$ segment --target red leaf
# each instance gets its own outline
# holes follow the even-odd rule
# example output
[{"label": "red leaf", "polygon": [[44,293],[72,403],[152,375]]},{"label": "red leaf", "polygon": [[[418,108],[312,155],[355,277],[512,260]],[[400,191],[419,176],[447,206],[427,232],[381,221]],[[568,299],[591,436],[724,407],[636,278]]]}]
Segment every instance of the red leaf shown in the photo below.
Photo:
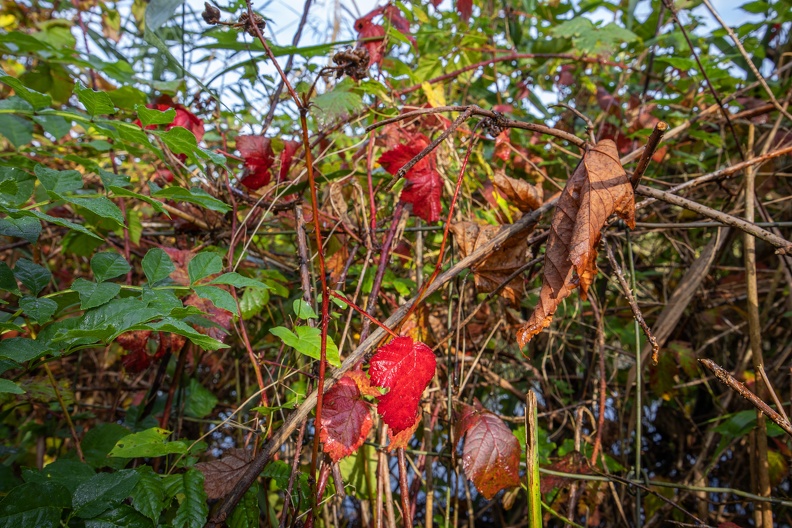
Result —
[{"label": "red leaf", "polygon": [[405,18],[397,7],[390,4],[384,7],[383,12],[384,17],[389,20],[393,27],[403,34],[413,45],[413,46],[417,48],[417,43],[415,37],[410,32],[410,26],[409,21]]},{"label": "red leaf", "polygon": [[269,183],[271,179],[271,170],[274,160],[274,154],[271,146],[271,142],[270,138],[259,136],[248,135],[237,137],[236,147],[245,161],[246,173],[248,174],[239,182],[249,189],[254,190],[258,189]]},{"label": "red leaf", "polygon": [[422,342],[415,342],[409,337],[401,336],[395,338],[387,344],[379,348],[376,354],[371,359],[369,372],[372,383],[377,386],[390,389],[388,393],[379,397],[377,411],[382,417],[384,421],[396,434],[413,426],[416,421],[421,394],[428,385],[435,373],[436,359],[430,348]]},{"label": "red leaf", "polygon": [[463,453],[463,467],[466,475],[486,499],[492,499],[500,490],[519,485],[520,444],[517,439],[505,423],[493,413],[482,409],[463,404],[457,427],[457,432],[464,432],[465,442]]},{"label": "red leaf", "polygon": [[355,380],[347,374],[325,394],[320,427],[320,439],[323,443],[323,449],[331,458],[335,462],[355,452],[364,442],[372,426],[372,421],[369,404],[363,400]]},{"label": "red leaf", "polygon": [[375,10],[379,13],[372,12],[356,21],[354,26],[358,34],[359,42],[358,46],[365,47],[369,53],[371,66],[375,64],[380,65],[386,52],[385,37],[386,31],[382,25],[372,23],[373,14],[379,14],[382,10]]},{"label": "red leaf", "polygon": [[510,141],[510,129],[506,129],[498,135],[495,140],[494,156],[503,160],[507,162],[511,154]]},{"label": "red leaf", "polygon": [[[401,194],[400,201],[413,205],[413,213],[428,222],[438,222],[442,208],[440,199],[442,192],[442,181],[436,166],[436,153],[432,153],[420,160],[405,176],[408,181]],[[378,161],[388,173],[395,174],[409,161],[420,153],[431,142],[425,135],[418,133],[411,136],[411,141],[405,145],[400,145],[380,156]]]},{"label": "red leaf", "polygon": [[278,182],[282,182],[288,179],[288,175],[293,159],[293,157],[297,149],[301,146],[301,142],[286,140],[288,141],[284,141],[284,148],[280,154],[280,161],[281,163]]},{"label": "red leaf", "polygon": [[[172,108],[175,109],[176,113],[173,121],[165,127],[166,131],[178,126],[182,127],[192,132],[195,136],[197,141],[200,142],[204,135],[204,122],[181,104],[176,104],[171,101],[166,103],[155,103],[147,105],[147,108],[154,109],[164,112]],[[157,129],[158,125],[149,125],[144,129]],[[139,119],[135,121],[136,125],[143,127]]]},{"label": "red leaf", "polygon": [[462,19],[466,21],[470,19],[472,15],[472,10],[473,4],[472,0],[457,0],[456,5],[456,9]]}]

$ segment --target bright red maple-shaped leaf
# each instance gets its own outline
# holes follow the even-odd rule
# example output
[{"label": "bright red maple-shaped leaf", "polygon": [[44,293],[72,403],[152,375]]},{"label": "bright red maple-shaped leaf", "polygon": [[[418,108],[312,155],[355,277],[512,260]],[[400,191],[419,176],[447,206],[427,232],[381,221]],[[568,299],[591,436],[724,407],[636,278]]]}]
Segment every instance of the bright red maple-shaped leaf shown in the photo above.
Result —
[{"label": "bright red maple-shaped leaf", "polygon": [[379,397],[377,412],[382,416],[383,420],[396,434],[413,426],[416,422],[421,395],[435,374],[436,360],[432,350],[422,342],[415,342],[411,337],[401,336],[395,338],[387,344],[379,348],[376,354],[371,359],[369,372],[372,383],[377,386],[389,389],[388,393]]},{"label": "bright red maple-shaped leaf", "polygon": [[499,417],[483,408],[477,401],[475,407],[463,404],[457,418],[456,435],[458,439],[465,437],[465,443],[463,451],[463,467],[466,475],[486,499],[492,499],[500,490],[519,485],[520,444],[517,439],[508,427]]},{"label": "bright red maple-shaped leaf", "polygon": [[374,16],[382,13],[382,9],[378,9],[356,20],[354,25],[355,29],[358,33],[359,42],[358,47],[364,47],[368,50],[370,59],[370,65],[380,65],[386,52],[385,36],[386,32],[384,26],[371,22]]},{"label": "bright red maple-shaped leaf", "polygon": [[[428,222],[435,222],[439,220],[441,211],[442,180],[436,166],[436,153],[432,152],[421,160],[405,174],[407,183],[401,193],[400,200],[413,205],[413,213]],[[388,173],[395,174],[408,162],[422,151],[431,142],[424,134],[416,133],[411,136],[411,141],[404,145],[400,145],[386,152],[377,160]]]},{"label": "bright red maple-shaped leaf", "polygon": [[249,189],[254,190],[258,189],[269,183],[272,177],[271,168],[274,162],[274,154],[272,148],[270,139],[262,136],[248,135],[237,137],[236,147],[245,161],[246,175],[240,182]]},{"label": "bright red maple-shaped leaf", "polygon": [[473,4],[472,0],[456,0],[456,9],[460,16],[464,20],[469,20],[472,15],[472,10]]},{"label": "bright red maple-shaped leaf", "polygon": [[342,378],[329,390],[325,394],[320,426],[320,439],[323,443],[323,449],[331,458],[335,462],[355,452],[364,442],[373,424],[370,409],[370,405],[364,401],[356,382],[353,378],[347,375]]}]

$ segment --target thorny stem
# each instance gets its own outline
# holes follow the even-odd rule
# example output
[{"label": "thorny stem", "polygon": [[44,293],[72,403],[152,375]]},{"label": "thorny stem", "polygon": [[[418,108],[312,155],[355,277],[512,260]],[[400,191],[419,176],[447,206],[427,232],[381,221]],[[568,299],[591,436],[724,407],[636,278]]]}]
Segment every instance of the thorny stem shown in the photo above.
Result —
[{"label": "thorny stem", "polygon": [[397,448],[397,456],[399,471],[399,476],[400,492],[402,507],[402,516],[403,526],[406,528],[412,527],[412,518],[409,497],[409,489],[407,477],[406,458],[404,448]]}]

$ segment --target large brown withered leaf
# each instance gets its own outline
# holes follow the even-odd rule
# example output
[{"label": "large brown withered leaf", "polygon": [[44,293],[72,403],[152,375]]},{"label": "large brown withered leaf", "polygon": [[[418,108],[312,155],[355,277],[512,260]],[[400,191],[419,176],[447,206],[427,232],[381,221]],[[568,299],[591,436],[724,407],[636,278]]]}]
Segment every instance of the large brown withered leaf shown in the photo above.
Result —
[{"label": "large brown withered leaf", "polygon": [[506,175],[504,169],[499,169],[494,172],[493,181],[495,187],[502,196],[512,205],[524,213],[532,211],[540,207],[543,202],[543,191],[541,187],[533,185],[523,180],[512,178]]},{"label": "large brown withered leaf", "polygon": [[539,301],[532,315],[518,333],[518,343],[522,347],[534,336],[551,323],[553,315],[562,300],[578,286],[584,299],[597,271],[596,265],[597,247],[601,238],[601,230],[610,215],[615,213],[626,221],[630,227],[634,227],[634,194],[628,178],[620,162],[616,144],[610,140],[604,140],[587,150],[581,162],[573,173],[559,199],[552,222],[545,255],[544,278]]},{"label": "large brown withered leaf", "polygon": [[[525,234],[509,239],[497,250],[473,268],[475,284],[479,292],[486,293],[494,290],[517,269],[525,263],[528,248]],[[460,222],[450,226],[464,257],[490,241],[500,230],[502,226],[480,225],[473,222]],[[501,292],[502,296],[515,304],[521,299],[524,291],[522,279],[518,277],[505,286]]]}]

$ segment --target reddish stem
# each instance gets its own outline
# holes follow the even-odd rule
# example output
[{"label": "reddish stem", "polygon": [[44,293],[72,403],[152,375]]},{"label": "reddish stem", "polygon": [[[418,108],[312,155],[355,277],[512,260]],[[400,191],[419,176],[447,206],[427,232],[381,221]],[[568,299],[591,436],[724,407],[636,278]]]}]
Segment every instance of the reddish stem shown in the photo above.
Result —
[{"label": "reddish stem", "polygon": [[347,304],[357,312],[368,320],[372,322],[377,325],[393,337],[400,337],[395,332],[380,322],[378,320],[358,306],[346,297],[334,291],[330,291],[329,295],[338,299],[342,301]]}]

